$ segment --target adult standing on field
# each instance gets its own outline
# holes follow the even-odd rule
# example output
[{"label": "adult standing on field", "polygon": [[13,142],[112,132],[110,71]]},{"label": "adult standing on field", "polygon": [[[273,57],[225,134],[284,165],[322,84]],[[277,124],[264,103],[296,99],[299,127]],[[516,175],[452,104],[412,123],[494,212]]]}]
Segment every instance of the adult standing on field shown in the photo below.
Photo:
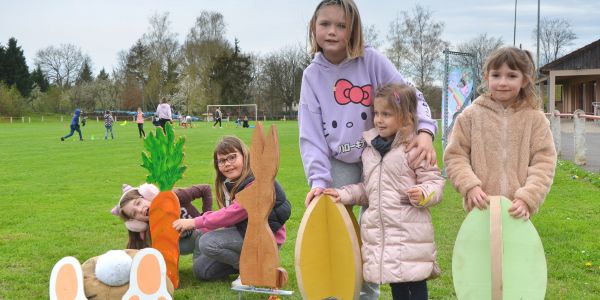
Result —
[{"label": "adult standing on field", "polygon": [[214,115],[215,119],[215,124],[214,122],[213,127],[214,129],[217,123],[219,124],[219,128],[222,128],[222,113],[219,106],[217,108]]},{"label": "adult standing on field", "polygon": [[172,117],[171,108],[167,101],[165,97],[162,97],[162,98],[159,105],[157,106],[156,113],[159,119],[159,126],[163,128],[164,131],[164,126],[166,122],[170,122],[172,121]]},{"label": "adult standing on field", "polygon": [[80,131],[79,119],[81,112],[80,108],[76,108],[74,112],[70,126],[70,132],[69,134],[65,136],[60,138],[62,142],[63,141],[67,138],[71,137],[76,130],[79,133],[80,141],[83,141],[81,130]]}]

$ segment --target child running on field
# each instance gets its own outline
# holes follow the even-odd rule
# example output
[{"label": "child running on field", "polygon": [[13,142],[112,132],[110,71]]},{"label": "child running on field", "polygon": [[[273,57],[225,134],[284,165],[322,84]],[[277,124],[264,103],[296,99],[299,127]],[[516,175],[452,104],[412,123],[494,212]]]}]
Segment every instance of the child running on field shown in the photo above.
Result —
[{"label": "child running on field", "polygon": [[80,113],[81,115],[81,111],[78,107],[74,112],[70,125],[70,133],[60,138],[62,142],[63,141],[73,135],[76,130],[79,133],[80,141],[83,141],[82,135],[79,123]]},{"label": "child running on field", "polygon": [[528,51],[512,47],[506,47],[495,51],[488,57],[484,67],[484,81],[481,87],[481,95],[457,117],[444,154],[444,161],[449,179],[464,198],[464,206],[468,212],[475,207],[485,209],[488,204],[487,195],[502,195],[512,200],[512,206],[509,210],[511,217],[527,219],[538,211],[552,185],[556,162],[556,153],[548,121],[540,108],[540,100],[534,86],[536,72],[531,55]]},{"label": "child running on field", "polygon": [[[364,45],[361,20],[356,4],[351,0],[323,0],[317,6],[309,24],[309,36],[311,51],[314,57],[310,65],[304,70],[301,88],[299,111],[299,139],[301,155],[310,190],[305,199],[306,206],[326,188],[336,187],[359,182],[361,174],[360,156],[367,144],[361,134],[373,127],[373,118],[371,109],[373,91],[388,83],[407,83],[390,61],[371,47]],[[436,122],[431,119],[429,108],[421,92],[417,91],[418,104],[416,110],[418,132],[405,149],[406,151],[416,148],[419,155],[411,156],[412,164],[417,164],[424,159],[431,165],[435,164],[436,156],[432,141],[437,127]],[[376,285],[363,284],[362,299],[378,299],[379,291]]]},{"label": "child running on field", "polygon": [[114,139],[113,130],[112,131],[114,119],[113,118],[110,110],[106,110],[104,116],[104,125],[106,130],[105,133],[105,140],[107,140],[108,136],[109,131],[112,139]]},{"label": "child running on field", "polygon": [[430,166],[425,160],[415,167],[408,163],[418,155],[416,148],[406,152],[405,148],[417,133],[415,127],[417,102],[416,91],[413,87],[405,85],[390,84],[384,86],[377,92],[374,102],[374,128],[364,132],[363,136],[367,145],[362,153],[363,181],[357,184],[347,185],[339,189],[325,189],[323,193],[334,197],[334,201],[339,201],[347,205],[359,204],[368,206],[361,218],[363,276],[366,282],[379,284],[390,283],[393,299],[428,299],[426,279],[439,276],[439,268],[436,262],[436,250],[434,242],[434,230],[429,207],[439,203],[443,191],[444,181],[437,166]]},{"label": "child running on field", "polygon": [[[202,255],[194,261],[194,273],[199,279],[206,280],[220,279],[230,274],[238,274],[241,252],[248,221],[248,215],[245,209],[240,206],[236,200],[236,195],[254,181],[254,176],[250,168],[249,151],[245,144],[238,137],[228,136],[222,138],[216,146],[213,156],[216,173],[215,186],[217,200],[220,210],[191,219],[181,219],[174,222],[173,227],[180,232],[195,229],[206,231],[199,239],[199,247]],[[275,202],[272,210],[268,218],[268,223],[279,247],[285,242],[286,236],[285,224],[291,213],[291,206],[280,184],[275,180]],[[232,283],[232,287],[241,286],[241,281],[239,277]]]}]

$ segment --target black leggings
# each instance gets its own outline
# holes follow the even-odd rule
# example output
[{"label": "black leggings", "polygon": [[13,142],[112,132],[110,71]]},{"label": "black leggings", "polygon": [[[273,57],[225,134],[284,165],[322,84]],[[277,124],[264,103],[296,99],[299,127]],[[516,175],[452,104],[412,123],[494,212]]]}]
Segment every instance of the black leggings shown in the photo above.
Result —
[{"label": "black leggings", "polygon": [[216,126],[217,122],[221,128],[222,127],[221,120],[220,116],[219,118],[216,118],[215,123],[214,122],[213,127]]},{"label": "black leggings", "polygon": [[143,125],[145,124],[141,123],[136,124],[138,125],[138,130],[140,138],[143,136],[144,138],[145,136],[145,132],[143,128]]},{"label": "black leggings", "polygon": [[389,283],[392,290],[392,295],[394,300],[402,299],[419,300],[428,300],[428,293],[426,280],[421,280],[423,281],[411,282]]}]

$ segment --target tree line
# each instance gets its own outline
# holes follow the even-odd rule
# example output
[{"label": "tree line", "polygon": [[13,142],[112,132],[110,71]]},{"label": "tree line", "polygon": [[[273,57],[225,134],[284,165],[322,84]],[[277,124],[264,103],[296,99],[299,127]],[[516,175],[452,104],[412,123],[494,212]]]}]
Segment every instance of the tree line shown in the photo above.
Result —
[{"label": "tree line", "polygon": [[[53,45],[37,51],[31,73],[16,38],[10,38],[6,46],[0,45],[0,115],[21,116],[27,113],[68,113],[77,106],[85,111],[104,110],[134,110],[139,106],[145,111],[153,111],[162,97],[170,98],[173,109],[189,115],[201,115],[208,104],[257,104],[261,116],[271,117],[294,116],[294,107],[298,104],[302,74],[311,59],[301,42],[266,54],[245,53],[238,38],[232,43],[225,38],[227,27],[223,14],[212,11],[202,11],[182,44],[178,42],[177,34],[171,30],[169,13],[155,14],[149,18],[149,29],[130,48],[119,53],[117,66],[109,73],[103,68],[94,76],[92,59],[77,46],[71,44]],[[453,45],[442,39],[444,23],[435,19],[431,9],[418,5],[409,11],[403,11],[390,23],[384,50],[375,26],[365,25],[364,32],[366,43],[383,51],[405,77],[411,80],[423,91],[435,116],[439,117],[441,94],[440,80],[443,76],[443,49],[451,47],[456,51],[474,53],[477,61],[454,62],[461,64],[472,64],[480,77],[483,61],[490,52],[504,44],[501,38],[482,33],[470,40]],[[544,64],[561,56],[576,37],[567,20],[543,18],[541,25],[541,55]],[[534,31],[533,41],[537,38]]]}]

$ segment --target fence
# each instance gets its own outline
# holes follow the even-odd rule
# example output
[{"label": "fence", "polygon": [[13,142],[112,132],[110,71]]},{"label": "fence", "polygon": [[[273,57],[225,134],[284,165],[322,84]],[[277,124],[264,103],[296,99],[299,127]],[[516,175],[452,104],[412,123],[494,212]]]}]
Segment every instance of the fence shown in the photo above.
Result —
[{"label": "fence", "polygon": [[597,121],[600,120],[600,115],[586,115],[583,110],[577,110],[571,114],[561,113],[556,109],[553,114],[547,113],[546,115],[550,117],[551,128],[557,153],[560,157],[562,150],[561,148],[562,136],[561,118],[573,118],[574,155],[574,163],[578,165],[584,165],[587,163],[586,150],[586,139],[585,135],[586,131],[586,120],[594,120],[596,126],[600,125]]},{"label": "fence", "polygon": [[[21,123],[44,122],[50,121],[71,122],[72,115],[68,116],[60,115],[56,115],[46,116],[40,115],[42,116],[37,116],[33,117],[29,116],[17,117],[0,117],[0,123],[11,123],[9,124],[17,123]],[[124,120],[131,120],[135,121],[136,116],[117,116],[113,115],[114,120],[116,123],[119,119]],[[87,119],[88,122],[95,118],[97,122],[104,122],[103,117],[101,116],[88,116]],[[144,119],[150,119],[148,117]]]}]

